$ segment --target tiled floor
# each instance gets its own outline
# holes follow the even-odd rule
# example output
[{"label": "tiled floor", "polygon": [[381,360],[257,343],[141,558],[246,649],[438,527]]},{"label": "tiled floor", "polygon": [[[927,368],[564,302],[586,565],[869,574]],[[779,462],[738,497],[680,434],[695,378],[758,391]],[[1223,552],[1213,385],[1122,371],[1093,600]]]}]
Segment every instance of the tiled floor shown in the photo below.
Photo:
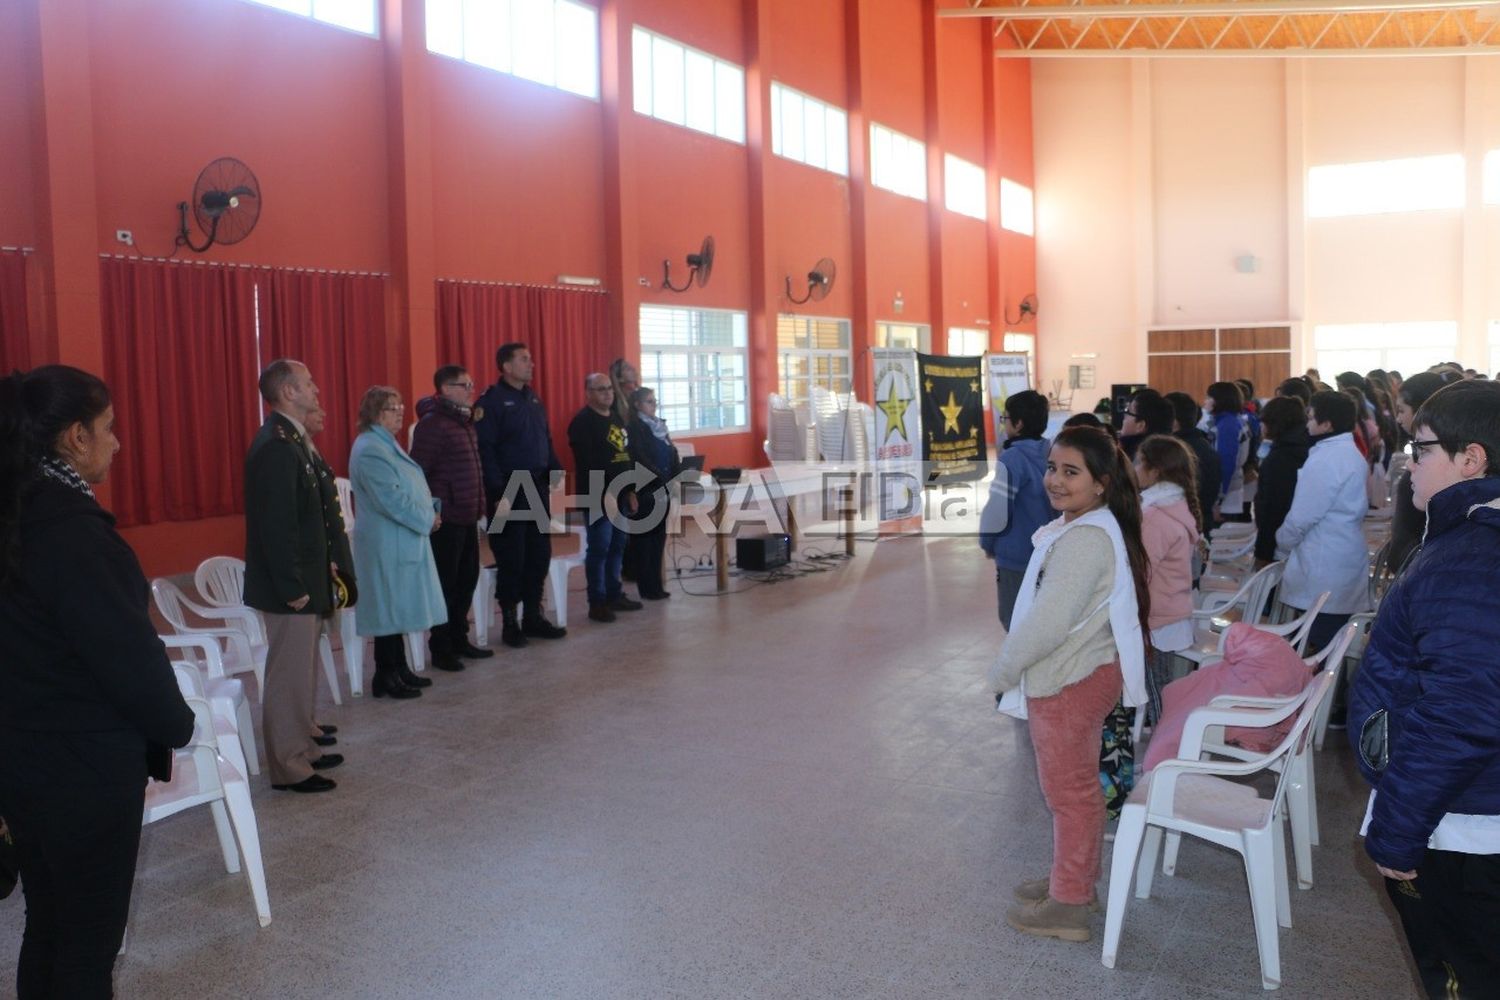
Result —
[{"label": "tiled floor", "polygon": [[[355,700],[321,715],[341,726],[337,792],[308,798],[254,787],[275,920],[259,930],[243,876],[226,876],[205,810],[147,828],[128,944],[116,978],[122,997],[385,998],[1260,997],[1247,893],[1235,855],[1186,842],[1176,878],[1158,878],[1155,898],[1130,906],[1117,970],[1099,964],[1099,943],[1073,944],[1022,937],[1002,923],[1013,884],[1046,871],[1051,837],[1024,725],[994,715],[981,678],[997,643],[992,572],[970,539],[862,543],[857,559],[824,573],[716,598],[683,594],[605,627],[586,621],[576,592],[569,639],[497,656],[457,676],[442,675],[420,701]],[[1384,998],[1416,995],[1398,932],[1355,836],[1364,793],[1337,736],[1318,762],[1324,844],[1315,853],[1317,888],[1292,894],[1294,928],[1281,935],[1285,997]],[[17,897],[0,905],[0,995],[11,990],[23,912]]]}]

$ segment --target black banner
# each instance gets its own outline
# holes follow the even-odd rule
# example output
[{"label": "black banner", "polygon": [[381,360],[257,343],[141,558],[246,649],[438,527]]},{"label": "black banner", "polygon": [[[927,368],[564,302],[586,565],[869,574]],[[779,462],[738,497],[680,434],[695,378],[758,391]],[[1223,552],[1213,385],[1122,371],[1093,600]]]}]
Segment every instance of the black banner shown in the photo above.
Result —
[{"label": "black banner", "polygon": [[980,480],[987,472],[987,452],[984,429],[983,388],[983,357],[958,357],[923,355],[917,354],[922,413],[923,443],[922,455],[929,483]]}]

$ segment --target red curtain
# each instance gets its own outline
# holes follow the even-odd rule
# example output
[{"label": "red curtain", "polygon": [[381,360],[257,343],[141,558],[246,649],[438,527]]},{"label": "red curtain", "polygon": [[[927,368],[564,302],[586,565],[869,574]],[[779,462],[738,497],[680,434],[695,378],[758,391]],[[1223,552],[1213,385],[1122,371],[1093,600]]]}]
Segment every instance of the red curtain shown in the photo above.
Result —
[{"label": "red curtain", "polygon": [[565,464],[570,463],[566,448],[566,426],[584,402],[583,379],[590,371],[605,371],[618,351],[609,333],[606,293],[594,290],[438,281],[437,340],[439,364],[461,364],[468,368],[480,387],[499,379],[494,353],[504,342],[525,342],[537,363],[533,387],[547,409],[554,444]]},{"label": "red curtain", "polygon": [[31,366],[28,320],[28,311],[25,255],[16,251],[0,251],[0,377],[7,375],[14,369],[25,371]]},{"label": "red curtain", "polygon": [[[327,415],[325,429],[313,440],[338,475],[347,475],[348,458],[355,432],[358,408],[368,387],[388,383],[385,349],[386,325],[386,280],[384,276],[268,270],[263,284],[261,301],[262,365],[279,358],[293,358],[307,365],[320,391],[320,402]],[[408,400],[407,420],[415,420],[414,400]]]},{"label": "red curtain", "polygon": [[243,510],[243,457],[259,422],[255,333],[255,271],[244,268],[107,259],[101,261],[102,317],[106,379],[111,389],[122,448],[111,472],[113,510],[122,525],[189,520],[234,513]]}]

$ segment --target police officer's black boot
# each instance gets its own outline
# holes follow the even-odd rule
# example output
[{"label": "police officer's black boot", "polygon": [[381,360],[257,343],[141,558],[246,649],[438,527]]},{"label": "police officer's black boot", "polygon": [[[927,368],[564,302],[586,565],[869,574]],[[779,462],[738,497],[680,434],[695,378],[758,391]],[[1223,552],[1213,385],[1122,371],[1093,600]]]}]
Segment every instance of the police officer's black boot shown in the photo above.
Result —
[{"label": "police officer's black boot", "polygon": [[525,601],[521,629],[525,637],[548,639],[559,639],[567,635],[567,630],[553,624],[543,616],[541,597],[539,592],[533,600]]},{"label": "police officer's black boot", "polygon": [[523,632],[515,605],[504,605],[502,609],[502,640],[505,645],[514,648],[522,648],[530,644]]}]

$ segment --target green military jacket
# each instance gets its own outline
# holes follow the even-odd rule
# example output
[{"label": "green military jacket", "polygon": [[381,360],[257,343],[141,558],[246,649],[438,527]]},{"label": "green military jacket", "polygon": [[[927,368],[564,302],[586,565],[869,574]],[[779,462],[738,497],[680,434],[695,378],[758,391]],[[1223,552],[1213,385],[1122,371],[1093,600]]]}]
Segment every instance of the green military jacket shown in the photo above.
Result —
[{"label": "green military jacket", "polygon": [[290,420],[272,411],[250,445],[245,464],[245,502],[246,538],[244,598],[247,605],[268,613],[294,613],[288,604],[306,594],[310,601],[297,613],[327,615],[335,608],[331,563],[336,564],[352,595],[354,579],[353,566],[333,472]]}]

